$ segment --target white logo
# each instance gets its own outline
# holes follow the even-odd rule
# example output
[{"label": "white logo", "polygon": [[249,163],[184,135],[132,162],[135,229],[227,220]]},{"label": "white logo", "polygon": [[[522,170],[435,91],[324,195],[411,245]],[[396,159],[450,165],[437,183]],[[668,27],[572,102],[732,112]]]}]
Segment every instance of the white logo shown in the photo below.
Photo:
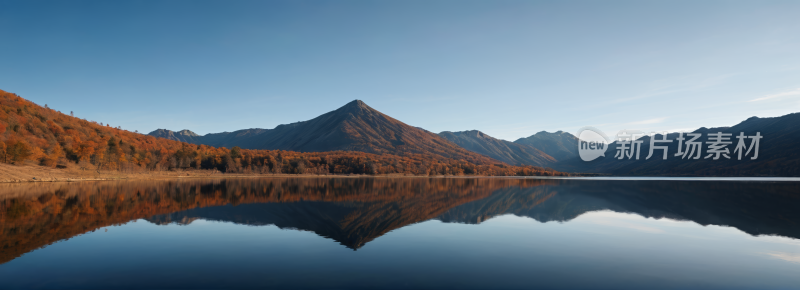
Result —
[{"label": "white logo", "polygon": [[608,139],[604,133],[598,129],[591,127],[584,127],[579,130],[577,135],[579,139],[579,156],[584,161],[591,161],[601,156],[605,157],[605,153],[609,143]]},{"label": "white logo", "polygon": [[[707,144],[705,159],[719,160],[724,158],[742,160],[753,153],[750,160],[758,159],[760,142],[763,137],[758,131],[752,136],[748,136],[742,131],[737,137],[730,133],[717,132],[713,133],[707,133],[707,141],[698,140],[704,135],[700,133],[677,132],[677,138],[668,140],[668,132],[646,134],[637,130],[622,130],[615,136],[616,152],[613,158],[618,159],[640,160],[640,155],[644,141],[642,137],[649,137],[649,146],[645,160],[661,155],[661,159],[667,160],[669,156],[681,156],[681,159],[702,159],[703,144]],[[577,135],[579,139],[579,157],[585,161],[591,161],[601,157],[605,157],[605,152],[612,143],[601,130],[592,127],[584,127],[579,130]],[[669,144],[677,140],[677,153],[671,155]],[[739,140],[731,153],[729,146],[733,145],[732,136]],[[654,154],[656,150],[661,150],[659,155]],[[658,143],[667,143],[663,145],[657,146]],[[750,140],[749,147],[746,140]]]}]

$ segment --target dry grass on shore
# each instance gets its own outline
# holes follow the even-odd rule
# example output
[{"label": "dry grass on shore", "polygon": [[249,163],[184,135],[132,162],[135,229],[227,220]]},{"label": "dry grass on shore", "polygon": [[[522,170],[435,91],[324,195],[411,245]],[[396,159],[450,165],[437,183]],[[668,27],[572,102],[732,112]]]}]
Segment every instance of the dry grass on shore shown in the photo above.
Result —
[{"label": "dry grass on shore", "polygon": [[[76,164],[71,164],[66,168],[52,168],[28,163],[19,165],[0,163],[0,183],[35,182],[63,182],[86,181],[109,180],[149,180],[183,178],[231,178],[254,177],[320,177],[324,176],[333,177],[359,177],[363,175],[323,175],[301,174],[228,174],[213,170],[200,170],[158,171],[125,172],[110,170],[81,169]],[[385,176],[392,177],[402,177],[405,175],[399,174],[391,174]]]},{"label": "dry grass on shore", "polygon": [[[66,168],[55,168],[37,165],[30,162],[13,165],[0,162],[0,183],[43,182],[65,182],[88,181],[133,180],[158,180],[183,178],[254,178],[277,177],[324,177],[347,178],[372,177],[384,177],[439,178],[464,178],[487,177],[471,175],[459,176],[443,175],[421,176],[398,174],[376,175],[346,174],[325,175],[307,174],[296,174],[224,173],[214,170],[199,170],[195,169],[174,171],[148,171],[128,172],[112,170],[81,169],[78,165],[70,163]],[[505,178],[518,178],[513,176]],[[582,176],[593,176],[591,175],[578,175]]]},{"label": "dry grass on shore", "polygon": [[188,176],[207,176],[224,175],[218,172],[196,170],[198,171],[172,171],[150,172],[125,172],[105,170],[81,169],[77,165],[71,164],[66,168],[54,168],[29,164],[16,165],[6,164],[0,164],[0,182],[42,182],[65,181],[96,180],[144,179],[185,177]]}]

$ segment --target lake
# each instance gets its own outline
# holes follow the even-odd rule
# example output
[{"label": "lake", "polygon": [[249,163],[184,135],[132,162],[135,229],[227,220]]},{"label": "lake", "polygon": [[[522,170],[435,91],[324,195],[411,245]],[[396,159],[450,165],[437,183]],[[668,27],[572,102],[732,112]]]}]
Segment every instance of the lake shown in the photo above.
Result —
[{"label": "lake", "polygon": [[0,289],[212,289],[245,288],[299,289],[774,289],[800,288],[800,182],[790,180],[638,179],[392,178],[263,178],[237,179],[10,184],[0,184]]}]

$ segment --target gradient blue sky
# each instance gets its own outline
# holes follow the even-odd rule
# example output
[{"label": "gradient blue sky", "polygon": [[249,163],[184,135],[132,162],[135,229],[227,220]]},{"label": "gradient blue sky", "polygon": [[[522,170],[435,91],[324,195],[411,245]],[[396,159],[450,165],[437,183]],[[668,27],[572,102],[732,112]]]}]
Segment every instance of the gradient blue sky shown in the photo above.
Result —
[{"label": "gradient blue sky", "polygon": [[84,118],[146,133],[157,128],[190,129],[200,134],[256,127],[264,128],[313,118],[356,99],[402,121],[434,132],[478,129],[490,135],[512,141],[544,130],[573,132],[584,126],[595,126],[612,135],[619,129],[671,130],[733,125],[751,116],[770,117],[800,111],[800,1],[286,1],[0,1],[0,88],[41,104]]}]

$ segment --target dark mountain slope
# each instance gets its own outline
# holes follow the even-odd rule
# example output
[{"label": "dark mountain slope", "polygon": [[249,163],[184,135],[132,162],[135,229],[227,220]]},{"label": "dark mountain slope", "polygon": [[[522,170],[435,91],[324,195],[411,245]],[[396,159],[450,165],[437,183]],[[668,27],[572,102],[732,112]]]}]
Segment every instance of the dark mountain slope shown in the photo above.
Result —
[{"label": "dark mountain slope", "polygon": [[269,131],[268,129],[253,128],[249,129],[245,129],[232,132],[213,133],[204,135],[197,144],[210,145],[210,146],[231,148],[237,146],[247,149],[253,149],[253,143],[256,142],[256,137],[264,133]]},{"label": "dark mountain slope", "polygon": [[578,138],[570,133],[559,131],[552,133],[541,131],[531,136],[513,141],[516,143],[530,146],[538,149],[549,155],[559,161],[569,160],[578,157]]},{"label": "dark mountain slope", "polygon": [[497,139],[476,130],[471,131],[453,132],[447,131],[439,133],[440,136],[468,150],[514,165],[532,165],[536,166],[547,167],[556,161],[554,158],[539,150],[530,146]]}]

